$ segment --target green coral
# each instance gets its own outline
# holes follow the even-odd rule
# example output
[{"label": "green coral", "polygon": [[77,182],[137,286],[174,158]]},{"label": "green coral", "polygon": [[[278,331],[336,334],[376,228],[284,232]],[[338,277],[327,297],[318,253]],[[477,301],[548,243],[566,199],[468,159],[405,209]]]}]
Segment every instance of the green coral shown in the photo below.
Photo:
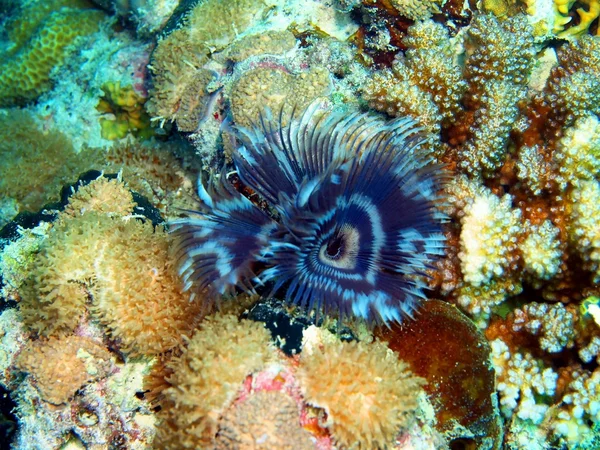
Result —
[{"label": "green coral", "polygon": [[62,65],[68,56],[69,49],[76,41],[78,37],[88,35],[98,30],[100,21],[105,17],[104,13],[86,6],[87,2],[68,0],[53,0],[38,8],[38,3],[29,3],[16,14],[7,28],[7,33],[12,44],[0,57],[0,97],[0,106],[22,105],[35,100],[52,86],[51,72]]},{"label": "green coral", "polygon": [[100,120],[101,130],[101,134],[104,139],[113,140],[125,138],[128,134],[144,139],[150,138],[153,134],[150,119],[144,108],[146,98],[135,91],[132,86],[121,86],[120,82],[107,82],[102,88],[104,94],[101,98],[97,106],[97,110],[105,114]]}]

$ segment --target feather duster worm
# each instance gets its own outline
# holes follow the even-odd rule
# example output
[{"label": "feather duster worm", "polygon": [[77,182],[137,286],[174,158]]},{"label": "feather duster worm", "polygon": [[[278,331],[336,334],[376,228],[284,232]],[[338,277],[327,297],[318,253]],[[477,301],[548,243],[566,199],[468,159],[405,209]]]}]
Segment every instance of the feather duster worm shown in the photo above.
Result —
[{"label": "feather duster worm", "polygon": [[234,189],[224,175],[207,187],[199,183],[200,211],[190,213],[190,217],[172,222],[171,229],[179,238],[177,257],[186,288],[212,289],[216,296],[229,292],[236,286],[247,287],[272,281],[274,292],[284,290],[288,301],[309,309],[355,316],[382,323],[398,322],[406,315],[411,316],[424,292],[426,271],[443,252],[444,238],[440,228],[444,217],[436,209],[445,171],[418,153],[425,139],[412,119],[404,118],[386,122],[374,115],[358,113],[347,114],[339,110],[324,112],[314,103],[297,119],[272,118],[268,113],[254,127],[235,130],[241,146],[233,157],[240,180],[266,201],[274,213],[268,214]]}]

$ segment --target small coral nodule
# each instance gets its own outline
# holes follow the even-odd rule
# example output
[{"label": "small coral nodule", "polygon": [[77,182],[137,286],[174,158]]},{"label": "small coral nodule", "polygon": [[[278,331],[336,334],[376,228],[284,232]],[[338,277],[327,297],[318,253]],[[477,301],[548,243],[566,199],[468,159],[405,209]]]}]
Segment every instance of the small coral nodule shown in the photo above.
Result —
[{"label": "small coral nodule", "polygon": [[199,182],[200,211],[190,211],[190,217],[173,221],[170,228],[179,239],[177,257],[186,289],[210,287],[216,295],[230,292],[236,287],[273,282],[273,293],[287,286],[285,298],[290,302],[312,310],[339,313],[342,317],[351,315],[375,322],[400,322],[405,315],[411,316],[424,292],[425,282],[422,277],[443,252],[444,242],[441,226],[444,216],[436,209],[445,172],[439,165],[430,164],[421,147],[426,140],[412,119],[402,118],[387,122],[374,115],[335,110],[324,113],[316,101],[299,118],[287,120],[282,111],[276,120],[268,112],[251,128],[237,127],[236,136],[243,143],[233,157],[241,181],[264,200],[275,213],[269,215],[235,190],[224,174],[208,187]]}]

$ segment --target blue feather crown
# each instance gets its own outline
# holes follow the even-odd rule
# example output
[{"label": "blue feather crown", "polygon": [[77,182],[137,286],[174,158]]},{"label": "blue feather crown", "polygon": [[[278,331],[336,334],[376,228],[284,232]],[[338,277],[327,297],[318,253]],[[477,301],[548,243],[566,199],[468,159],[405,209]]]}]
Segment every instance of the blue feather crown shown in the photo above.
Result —
[{"label": "blue feather crown", "polygon": [[412,315],[424,295],[426,273],[443,254],[445,241],[442,231],[443,214],[438,211],[439,193],[445,177],[445,171],[423,155],[424,138],[413,119],[405,118],[386,121],[372,114],[346,113],[339,109],[325,111],[315,102],[296,119],[292,116],[284,127],[281,113],[276,120],[268,112],[253,128],[236,128],[235,133],[241,145],[233,157],[240,180],[266,201],[274,213],[268,214],[235,189],[224,174],[206,186],[200,179],[198,186],[200,206],[198,211],[189,211],[189,217],[171,222],[170,226],[177,239],[176,256],[185,289],[210,290],[213,300],[240,287],[251,290],[255,284],[273,283],[273,292],[284,291],[286,300],[312,310],[363,318],[369,321],[388,324]]}]

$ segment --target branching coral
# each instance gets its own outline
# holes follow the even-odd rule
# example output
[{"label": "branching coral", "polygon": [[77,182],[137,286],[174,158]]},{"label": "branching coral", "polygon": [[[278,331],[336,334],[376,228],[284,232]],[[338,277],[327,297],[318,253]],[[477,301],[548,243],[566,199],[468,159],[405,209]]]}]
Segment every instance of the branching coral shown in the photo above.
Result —
[{"label": "branching coral", "polygon": [[397,355],[381,343],[343,342],[338,341],[302,353],[298,375],[306,400],[310,404],[324,410],[327,415],[326,424],[339,446],[363,449],[386,448],[393,443],[396,436],[400,431],[407,428],[415,418],[415,411],[417,407],[417,396],[423,381],[408,370],[407,365],[398,359]]},{"label": "branching coral", "polygon": [[569,227],[569,238],[571,243],[577,250],[583,258],[585,268],[591,271],[594,283],[600,282],[600,229],[597,227],[600,220],[600,182],[595,180],[582,182],[579,188],[572,190],[570,198],[573,210],[572,213],[572,222]]},{"label": "branching coral", "polygon": [[533,302],[526,305],[522,308],[518,308],[513,311],[514,315],[512,329],[516,332],[524,330],[533,335],[539,336],[539,343],[542,350],[551,353],[557,353],[567,348],[571,348],[574,344],[575,331],[574,326],[575,319],[574,314],[559,303],[552,305],[535,303]]},{"label": "branching coral", "polygon": [[472,204],[465,208],[465,214],[462,219],[461,246],[462,250],[459,256],[464,279],[468,283],[475,286],[488,283],[493,277],[501,278],[514,263],[517,246],[517,236],[519,232],[520,210],[511,208],[511,199],[509,195],[499,198],[492,193],[488,192],[481,196],[474,198]]},{"label": "branching coral", "polygon": [[555,393],[558,376],[552,369],[543,367],[543,363],[528,353],[513,353],[500,338],[491,342],[492,352],[498,383],[501,410],[506,417],[511,417],[514,413],[524,420],[529,420],[536,424],[541,424],[549,408],[549,404],[539,400],[542,395],[548,400]]},{"label": "branching coral", "polygon": [[384,112],[392,116],[413,116],[427,129],[433,132],[439,132],[441,122],[449,120],[460,108],[460,100],[467,86],[461,75],[461,70],[454,58],[455,48],[448,38],[447,31],[440,25],[428,21],[410,27],[409,35],[405,41],[409,47],[404,58],[400,58],[394,63],[392,71],[378,72],[367,83],[363,91],[364,97],[373,108]]}]

